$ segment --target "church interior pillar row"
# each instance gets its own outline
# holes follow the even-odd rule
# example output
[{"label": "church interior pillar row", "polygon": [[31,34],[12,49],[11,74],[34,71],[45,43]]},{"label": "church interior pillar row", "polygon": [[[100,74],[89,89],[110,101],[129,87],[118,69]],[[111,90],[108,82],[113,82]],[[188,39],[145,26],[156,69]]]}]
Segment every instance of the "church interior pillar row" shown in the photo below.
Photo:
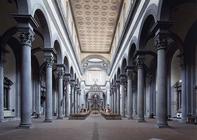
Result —
[{"label": "church interior pillar row", "polygon": [[166,127],[168,126],[167,119],[168,112],[167,111],[167,81],[166,64],[166,51],[168,43],[167,36],[166,32],[164,31],[158,31],[155,38],[155,45],[157,49],[157,80],[156,87],[157,85],[156,101],[156,111],[157,127],[160,128]]},{"label": "church interior pillar row", "polygon": [[117,100],[116,105],[116,109],[117,107],[116,112],[118,114],[120,114],[120,82],[118,79],[116,82],[116,88],[117,86],[116,91],[116,102]]},{"label": "church interior pillar row", "polygon": [[63,67],[64,69],[63,65],[58,64],[57,67],[58,81],[58,115],[57,119],[63,119],[63,79],[64,71]]},{"label": "church interior pillar row", "polygon": [[3,56],[2,58],[3,53],[1,51],[0,58],[0,122],[3,122],[4,120],[4,76],[3,61]]},{"label": "church interior pillar row", "polygon": [[120,76],[120,93],[122,98],[120,99],[122,99],[121,104],[122,102],[121,107],[121,114],[124,118],[125,116],[125,96],[126,92],[125,94],[126,80],[126,75],[122,74]]},{"label": "church interior pillar row", "polygon": [[146,121],[144,119],[144,78],[145,80],[144,75],[144,56],[142,55],[138,55],[137,60],[137,75],[138,77],[137,82],[138,80],[137,85],[137,118],[138,122],[142,122]]},{"label": "church interior pillar row", "polygon": [[19,39],[21,46],[21,70],[20,80],[21,82],[21,93],[20,97],[21,105],[21,116],[20,123],[19,127],[24,128],[30,128],[32,125],[31,115],[32,113],[32,81],[31,62],[31,49],[34,36],[33,28],[37,28],[38,27],[36,21],[31,17],[24,15],[14,15],[15,20],[19,23],[18,25]]},{"label": "church interior pillar row", "polygon": [[128,119],[133,119],[133,98],[132,83],[132,76],[133,70],[132,72],[132,67],[127,67],[127,88],[128,100],[128,104],[127,108],[128,112]]},{"label": "church interior pillar row", "polygon": [[53,116],[52,112],[53,108],[52,103],[52,91],[53,93],[52,88],[52,71],[54,59],[54,53],[53,55],[54,50],[52,49],[47,48],[43,50],[45,51],[46,70],[46,107],[45,118],[45,122],[52,122],[52,116]]}]

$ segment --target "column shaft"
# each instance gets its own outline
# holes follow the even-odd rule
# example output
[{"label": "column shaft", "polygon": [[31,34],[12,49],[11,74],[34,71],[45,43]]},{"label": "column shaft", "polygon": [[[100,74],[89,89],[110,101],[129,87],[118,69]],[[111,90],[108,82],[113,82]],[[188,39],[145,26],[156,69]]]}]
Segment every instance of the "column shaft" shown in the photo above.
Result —
[{"label": "column shaft", "polygon": [[128,94],[127,92],[128,95],[128,119],[132,119],[133,117],[133,99],[132,84],[132,79],[128,77],[127,84],[128,84],[127,89]]},{"label": "column shaft", "polygon": [[32,124],[31,118],[32,110],[32,79],[31,74],[32,76],[31,69],[31,48],[33,36],[33,32],[31,30],[31,34],[29,31],[27,32],[20,33],[20,40],[22,48],[21,59],[21,96],[21,117],[20,126],[18,127],[26,128],[30,128]]},{"label": "column shaft", "polygon": [[112,111],[114,114],[114,94],[112,90]]},{"label": "column shaft", "polygon": [[73,96],[73,86],[71,84],[71,86],[70,90],[71,88],[70,93],[70,114],[73,114],[72,106],[73,104],[73,100],[72,102],[73,98],[72,100]]},{"label": "column shaft", "polygon": [[2,55],[3,55],[1,51],[0,62],[0,122],[3,122],[4,120],[4,75],[3,64],[3,60],[1,59],[3,59]]},{"label": "column shaft", "polygon": [[76,90],[76,113],[78,113],[78,90]]},{"label": "column shaft", "polygon": [[166,127],[168,125],[167,122],[167,90],[166,67],[166,55],[165,48],[159,48],[157,51],[157,84],[156,105],[156,111],[157,121],[157,125],[159,128],[162,127]]},{"label": "column shaft", "polygon": [[49,62],[47,62],[46,71],[46,109],[45,118],[45,122],[52,122],[52,112],[53,108],[52,103],[52,57],[49,57],[47,61]]},{"label": "column shaft", "polygon": [[72,103],[73,115],[75,112],[75,87],[74,85],[72,93],[73,97],[72,96],[73,101],[72,99]]},{"label": "column shaft", "polygon": [[117,103],[116,101],[117,105],[117,114],[120,114],[120,85],[118,85],[117,88]]},{"label": "column shaft", "polygon": [[122,96],[122,100],[121,109],[122,107],[121,112],[122,110],[121,114],[124,118],[125,116],[125,91],[124,93],[125,89],[123,88],[125,88],[123,84],[121,84],[120,87],[120,92]]},{"label": "column shaft", "polygon": [[40,85],[39,80],[36,84],[37,84],[36,88],[37,87],[36,91],[37,91],[35,96],[36,96],[35,106],[36,110],[36,113],[39,118],[40,116],[40,109],[41,105],[40,104],[41,100],[39,99],[41,99],[40,90]]},{"label": "column shaft", "polygon": [[117,113],[117,89],[115,87],[114,96],[114,112]]},{"label": "column shaft", "polygon": [[137,89],[138,87],[137,91],[138,89],[137,102],[137,108],[138,122],[144,122],[144,73],[143,66],[138,66],[138,82]]},{"label": "column shaft", "polygon": [[[31,127],[32,123],[31,119],[32,109],[32,84],[31,79],[32,81],[31,72],[31,48],[30,46],[26,44],[22,44],[22,49],[21,68],[22,66],[21,71],[21,118],[20,127],[27,127],[27,128]],[[23,39],[25,39],[24,37]]]},{"label": "column shaft", "polygon": [[63,119],[63,72],[60,70],[58,74],[58,119]]},{"label": "column shaft", "polygon": [[70,84],[66,83],[68,84],[65,86],[67,86],[66,90],[67,90],[65,94],[66,98],[66,104],[65,102],[66,108],[66,112],[65,117],[68,117],[70,114]]}]

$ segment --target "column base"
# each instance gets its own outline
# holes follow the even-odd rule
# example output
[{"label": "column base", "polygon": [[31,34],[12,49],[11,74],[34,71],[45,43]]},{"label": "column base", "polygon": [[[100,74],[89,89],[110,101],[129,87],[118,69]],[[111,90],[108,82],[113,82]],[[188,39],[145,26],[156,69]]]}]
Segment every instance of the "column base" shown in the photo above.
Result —
[{"label": "column base", "polygon": [[63,120],[63,117],[57,117],[58,120]]},{"label": "column base", "polygon": [[44,122],[47,123],[52,123],[52,119],[45,119]]},{"label": "column base", "polygon": [[137,119],[137,122],[140,123],[144,123],[146,121],[143,119]]},{"label": "column base", "polygon": [[3,120],[0,120],[0,123],[6,122],[5,119],[1,119]]},{"label": "column base", "polygon": [[149,116],[149,119],[154,119],[154,114],[152,112]]},{"label": "column base", "polygon": [[35,120],[36,119],[40,119],[41,117],[41,115],[40,114],[36,114]]},{"label": "column base", "polygon": [[23,129],[28,129],[32,128],[32,124],[20,124],[18,127],[18,128]]},{"label": "column base", "polygon": [[128,120],[133,120],[134,119],[132,115],[128,115],[130,116],[127,116]]},{"label": "column base", "polygon": [[169,128],[169,125],[167,124],[156,124],[156,126],[154,127],[159,128]]}]

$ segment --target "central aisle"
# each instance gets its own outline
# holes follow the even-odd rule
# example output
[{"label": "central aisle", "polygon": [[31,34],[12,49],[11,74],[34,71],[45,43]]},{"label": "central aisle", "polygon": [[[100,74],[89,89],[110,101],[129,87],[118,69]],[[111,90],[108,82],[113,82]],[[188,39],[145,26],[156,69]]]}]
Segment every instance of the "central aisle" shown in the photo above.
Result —
[{"label": "central aisle", "polygon": [[103,117],[102,116],[99,112],[95,111],[91,112],[91,113],[86,119],[86,121],[101,121],[106,119]]}]

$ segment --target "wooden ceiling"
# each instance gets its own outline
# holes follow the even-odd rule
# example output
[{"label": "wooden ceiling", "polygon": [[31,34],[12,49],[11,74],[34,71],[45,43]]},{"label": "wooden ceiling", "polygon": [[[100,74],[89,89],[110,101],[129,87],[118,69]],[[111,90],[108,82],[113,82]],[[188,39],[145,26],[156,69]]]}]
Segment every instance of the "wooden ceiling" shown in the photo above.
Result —
[{"label": "wooden ceiling", "polygon": [[71,7],[76,26],[80,44],[81,49],[80,47],[82,53],[110,53],[113,39],[119,17],[119,13],[120,13],[123,0],[70,0]]}]

